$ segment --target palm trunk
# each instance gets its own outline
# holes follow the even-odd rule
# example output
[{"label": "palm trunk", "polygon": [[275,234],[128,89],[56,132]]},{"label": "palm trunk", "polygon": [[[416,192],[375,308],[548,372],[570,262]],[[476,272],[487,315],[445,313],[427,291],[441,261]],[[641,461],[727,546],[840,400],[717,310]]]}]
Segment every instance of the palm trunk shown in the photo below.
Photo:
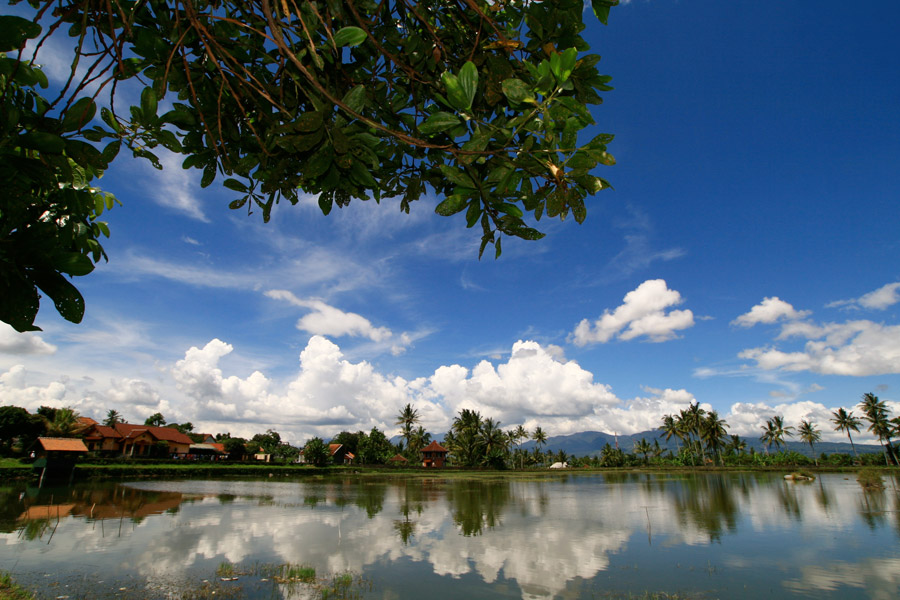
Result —
[{"label": "palm trunk", "polygon": [[849,432],[849,429],[848,432],[848,438],[850,441],[855,457],[857,461],[859,460],[857,451],[855,449],[855,445],[853,442],[852,437]]}]

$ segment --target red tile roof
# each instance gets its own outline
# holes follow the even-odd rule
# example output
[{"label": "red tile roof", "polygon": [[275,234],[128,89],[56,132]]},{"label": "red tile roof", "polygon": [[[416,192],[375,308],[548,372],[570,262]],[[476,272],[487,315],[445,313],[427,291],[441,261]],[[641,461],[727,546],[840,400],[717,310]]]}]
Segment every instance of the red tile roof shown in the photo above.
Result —
[{"label": "red tile roof", "polygon": [[332,456],[341,448],[342,444],[338,444],[334,443],[333,444],[329,444],[329,451]]},{"label": "red tile roof", "polygon": [[387,462],[408,462],[408,460],[400,454],[398,453]]},{"label": "red tile roof", "polygon": [[42,448],[46,451],[79,452],[88,452],[88,449],[82,440],[77,438],[49,438],[39,437],[38,441]]},{"label": "red tile roof", "polygon": [[181,444],[192,444],[193,442],[190,437],[173,428],[167,427],[159,427],[143,425],[119,423],[115,428],[119,434],[126,438],[132,438],[137,437],[146,432],[156,439]]},{"label": "red tile roof", "polygon": [[432,441],[429,445],[421,449],[420,452],[450,452],[447,449],[439,445],[436,441]]}]

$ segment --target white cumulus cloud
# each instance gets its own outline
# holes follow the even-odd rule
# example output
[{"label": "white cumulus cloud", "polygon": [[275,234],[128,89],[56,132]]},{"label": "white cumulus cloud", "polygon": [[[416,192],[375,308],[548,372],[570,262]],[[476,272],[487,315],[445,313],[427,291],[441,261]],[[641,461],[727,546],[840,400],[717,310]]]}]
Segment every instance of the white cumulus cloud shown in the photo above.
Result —
[{"label": "white cumulus cloud", "polygon": [[773,347],[761,347],[744,350],[739,354],[740,358],[754,361],[759,368],[767,370],[808,371],[822,374],[856,376],[893,374],[900,373],[900,325],[889,326],[865,320],[842,323],[828,323],[821,325],[808,323],[786,324],[777,339],[781,340],[800,337],[808,340],[800,349],[786,351]]},{"label": "white cumulus cloud", "polygon": [[0,322],[0,353],[5,353],[17,355],[46,355],[56,353],[57,347],[46,342],[36,334],[30,333],[20,333],[8,324]]},{"label": "white cumulus cloud", "polygon": [[612,311],[606,310],[601,317],[592,323],[587,319],[582,320],[569,337],[578,347],[593,343],[605,343],[616,337],[621,340],[630,340],[644,335],[652,342],[666,341],[676,337],[676,332],[694,326],[694,317],[691,310],[665,310],[684,302],[679,292],[669,289],[665,281],[660,279],[646,281],[624,296],[623,304]]},{"label": "white cumulus cloud", "polygon": [[[359,336],[368,338],[375,342],[383,342],[392,336],[390,329],[383,327],[376,327],[366,318],[358,314],[343,311],[317,299],[302,299],[285,290],[271,290],[265,293],[271,299],[284,300],[296,306],[311,309],[311,312],[300,318],[297,323],[297,329],[316,335],[325,335],[334,337],[349,336]],[[394,344],[393,351],[397,354],[402,353],[402,344]],[[410,341],[407,335],[406,342]]]},{"label": "white cumulus cloud", "polygon": [[744,327],[751,327],[759,323],[770,324],[774,323],[780,320],[795,320],[804,318],[810,314],[810,311],[798,311],[790,304],[777,297],[766,297],[761,303],[751,308],[749,312],[739,316],[731,323]]},{"label": "white cumulus cloud", "polygon": [[850,308],[862,308],[878,310],[883,310],[899,302],[900,302],[900,282],[893,282],[885,285],[858,298],[833,302],[827,305],[827,307],[835,307],[844,306]]}]

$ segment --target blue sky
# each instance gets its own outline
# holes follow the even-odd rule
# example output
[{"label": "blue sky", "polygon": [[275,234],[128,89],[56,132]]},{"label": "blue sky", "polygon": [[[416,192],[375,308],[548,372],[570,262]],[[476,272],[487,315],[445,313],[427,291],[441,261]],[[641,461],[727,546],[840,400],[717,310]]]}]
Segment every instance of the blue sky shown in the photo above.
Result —
[{"label": "blue sky", "polygon": [[[734,432],[758,437],[762,421],[779,413],[792,425],[811,417],[831,440],[830,411],[854,406],[864,392],[874,392],[900,415],[900,211],[896,210],[900,183],[900,40],[895,33],[900,7],[896,2],[788,2],[633,0],[612,11],[608,28],[589,17],[588,39],[615,87],[593,111],[600,130],[617,135],[610,147],[619,164],[597,171],[615,186],[590,200],[586,223],[540,221],[547,238],[536,243],[505,239],[502,258],[477,260],[479,236],[459,218],[434,215],[435,198],[419,201],[406,216],[393,201],[358,202],[324,217],[311,197],[296,207],[278,206],[270,223],[226,207],[234,194],[216,185],[201,190],[197,171],[182,171],[173,157],[161,173],[142,162],[120,159],[100,183],[124,203],[110,212],[109,262],[76,283],[85,295],[88,313],[80,326],[63,321],[46,302],[38,318],[39,334],[18,334],[0,325],[0,396],[3,404],[69,406],[100,420],[111,407],[136,422],[159,410],[171,421],[191,421],[198,430],[248,435],[274,428],[290,441],[376,426],[393,434],[395,416],[406,402],[417,406],[429,431],[442,433],[460,408],[474,408],[510,427],[520,424],[559,435],[588,429],[630,434],[657,426],[661,417],[697,401],[720,412]],[[63,51],[50,45],[44,58],[49,72]]]}]

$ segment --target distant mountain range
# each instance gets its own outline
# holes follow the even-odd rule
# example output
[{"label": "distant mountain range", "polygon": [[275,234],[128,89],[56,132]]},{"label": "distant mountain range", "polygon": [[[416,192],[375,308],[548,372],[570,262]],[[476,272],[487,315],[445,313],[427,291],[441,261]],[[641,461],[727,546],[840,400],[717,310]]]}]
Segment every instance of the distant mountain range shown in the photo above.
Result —
[{"label": "distant mountain range", "polygon": [[[567,435],[549,437],[542,449],[556,452],[562,449],[567,455],[582,456],[598,456],[607,443],[628,453],[633,453],[633,447],[642,439],[646,439],[651,445],[656,439],[664,449],[677,453],[679,447],[674,436],[667,443],[662,430],[656,429],[629,435],[617,435],[594,431],[588,431]],[[838,453],[853,454],[850,442],[823,442],[815,443],[815,451],[817,455]],[[808,444],[796,441],[787,441],[784,448],[807,456],[812,457],[812,453]],[[884,451],[880,445],[855,443],[857,453],[880,453]],[[765,452],[765,448],[758,438],[741,436],[748,449],[752,448],[758,452]],[[531,451],[536,444],[530,440],[522,443],[519,447]],[[433,440],[442,443],[445,435],[443,432],[432,436]],[[390,442],[395,443],[403,440],[400,436],[394,436]],[[776,448],[770,447],[769,452],[775,452]]]},{"label": "distant mountain range", "polygon": [[[617,446],[626,453],[633,453],[634,445],[643,438],[652,444],[656,439],[664,449],[677,452],[678,446],[674,437],[666,442],[663,431],[658,429],[641,432],[631,435],[615,435],[593,431],[582,432],[569,435],[549,437],[543,448],[555,451],[562,450],[568,454],[579,456],[597,456],[608,442],[613,448]],[[849,442],[823,442],[815,443],[816,454],[853,453]],[[795,441],[788,441],[784,448],[809,456],[813,456],[808,444]],[[879,445],[855,443],[858,453],[881,453],[884,449]],[[765,452],[764,446],[757,437],[740,437],[746,442],[748,451],[751,447],[758,452]],[[530,449],[534,448],[534,441],[521,444],[522,448]],[[770,447],[770,452],[775,450]]]}]

